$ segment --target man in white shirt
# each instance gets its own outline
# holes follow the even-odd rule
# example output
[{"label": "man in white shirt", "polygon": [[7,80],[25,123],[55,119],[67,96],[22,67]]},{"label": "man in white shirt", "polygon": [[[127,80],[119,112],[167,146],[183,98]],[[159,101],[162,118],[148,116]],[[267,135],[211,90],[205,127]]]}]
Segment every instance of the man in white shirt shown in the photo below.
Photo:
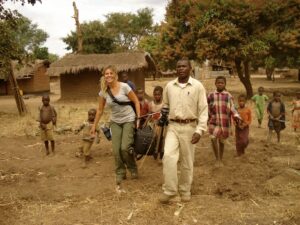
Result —
[{"label": "man in white shirt", "polygon": [[[163,174],[164,178],[163,191],[159,199],[161,203],[167,203],[179,193],[182,202],[188,202],[191,198],[191,186],[193,179],[193,168],[195,144],[198,143],[202,135],[207,129],[208,112],[206,92],[201,82],[191,77],[190,76],[191,66],[188,59],[182,59],[177,62],[176,68],[178,78],[168,83],[164,91],[164,108],[169,108],[169,125],[165,140],[163,163]],[[180,175],[177,175],[177,165],[180,158],[180,163],[179,167]]]}]

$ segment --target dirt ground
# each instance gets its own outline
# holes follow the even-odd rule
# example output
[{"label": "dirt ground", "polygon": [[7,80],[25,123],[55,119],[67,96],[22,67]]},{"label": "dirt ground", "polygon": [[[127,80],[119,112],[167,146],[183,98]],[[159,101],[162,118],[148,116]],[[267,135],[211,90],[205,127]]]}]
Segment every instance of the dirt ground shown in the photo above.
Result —
[{"label": "dirt ground", "polygon": [[[282,133],[282,141],[279,145],[273,140],[272,144],[266,141],[267,130],[266,119],[262,128],[257,128],[255,117],[250,130],[250,143],[245,157],[235,158],[234,138],[230,137],[227,142],[224,159],[225,166],[221,168],[214,168],[214,159],[208,135],[204,136],[196,148],[194,178],[191,202],[183,204],[177,198],[168,205],[161,205],[158,201],[162,183],[162,165],[149,156],[138,162],[140,176],[138,180],[131,180],[129,175],[123,185],[126,193],[118,194],[115,189],[114,162],[111,145],[102,134],[100,143],[93,146],[92,151],[93,159],[85,170],[81,168],[81,159],[74,157],[80,143],[80,136],[66,130],[77,126],[86,119],[87,109],[97,106],[96,102],[58,102],[59,96],[56,83],[51,86],[55,91],[51,95],[51,100],[58,112],[58,133],[56,137],[57,151],[55,155],[46,156],[38,133],[37,110],[41,102],[41,96],[30,96],[25,102],[29,111],[27,116],[20,118],[17,114],[15,103],[12,97],[0,97],[0,208],[0,225],[35,225],[39,224],[48,225],[56,224],[61,225],[131,224],[142,225],[146,224],[219,225],[269,225],[273,224],[290,225],[300,224],[300,151],[299,134],[293,132],[290,125],[291,114],[290,109],[291,96],[282,97],[287,107],[287,127]],[[270,97],[273,89],[279,89],[287,95],[291,95],[294,89],[299,88],[299,83],[279,79],[274,84],[261,78],[254,78],[254,88],[264,85]],[[228,90],[236,94],[244,90],[236,78],[228,81]],[[166,79],[156,81],[147,81],[146,93],[151,95],[154,85],[165,85]],[[214,79],[202,81],[209,92],[213,89]],[[103,122],[107,121],[110,113],[106,112]]]}]

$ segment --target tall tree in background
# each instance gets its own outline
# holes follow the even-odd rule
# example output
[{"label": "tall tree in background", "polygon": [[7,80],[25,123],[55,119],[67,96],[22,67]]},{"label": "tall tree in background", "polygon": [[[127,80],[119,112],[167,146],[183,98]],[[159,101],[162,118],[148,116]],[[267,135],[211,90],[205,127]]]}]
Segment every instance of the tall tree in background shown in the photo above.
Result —
[{"label": "tall tree in background", "polygon": [[[112,37],[110,37],[110,34],[107,34],[105,27],[101,21],[91,21],[93,22],[89,22],[83,23],[81,24],[81,28],[83,35],[83,47],[82,52],[86,54],[93,53],[110,53],[114,51],[114,41]],[[77,41],[77,33],[73,31],[68,35],[68,36],[62,39],[67,45],[67,50],[72,50],[72,52],[77,52],[78,48]]]},{"label": "tall tree in background", "polygon": [[149,34],[144,36],[139,40],[137,48],[141,50],[145,51],[149,53],[153,56],[155,56],[159,54],[160,50],[160,45],[161,47],[160,40],[160,35],[159,30],[160,32],[160,26],[156,25],[154,26],[153,27],[153,31]]},{"label": "tall tree in background", "polygon": [[196,47],[196,53],[200,59],[221,59],[234,62],[237,72],[239,78],[246,90],[248,98],[253,95],[253,91],[250,79],[250,65],[252,60],[265,54],[269,49],[269,44],[262,39],[262,25],[259,16],[259,9],[255,6],[242,1],[217,1],[209,6],[208,10],[200,15],[198,19],[197,29],[199,30],[198,35],[198,39]]},{"label": "tall tree in background", "polygon": [[136,14],[130,13],[111,13],[106,15],[106,20],[104,24],[107,33],[111,34],[114,39],[115,46],[117,51],[132,50],[137,49],[138,44],[142,37],[148,35],[152,32],[153,26],[153,10],[148,8],[145,8],[138,10]]},{"label": "tall tree in background", "polygon": [[[24,51],[18,44],[18,42],[15,42],[15,38],[12,31],[16,28],[19,23],[19,16],[21,15],[16,12],[18,11],[13,11],[4,8],[4,4],[7,0],[0,0],[0,28],[2,37],[0,37],[0,73],[7,74],[11,85],[13,88],[15,98],[18,110],[20,115],[24,115],[26,112],[26,108],[23,100],[20,95],[17,83],[15,78],[14,78],[11,60],[16,58],[20,59],[23,55]],[[36,0],[28,0],[27,3],[34,5],[36,2]],[[24,0],[19,1],[24,5],[26,1]],[[17,0],[13,2],[17,2]]]},{"label": "tall tree in background", "polygon": [[20,15],[16,18],[4,20],[0,20],[1,33],[0,34],[0,61],[10,60],[17,59],[21,60],[27,58],[27,57],[32,58],[39,58],[34,55],[37,50],[43,45],[48,37],[48,35],[44,30],[39,29],[37,25],[33,23],[27,18]]},{"label": "tall tree in background", "polygon": [[[83,36],[83,53],[108,53],[124,51],[130,50],[134,50],[138,49],[138,44],[143,37],[148,36],[153,33],[152,9],[145,8],[138,10],[136,14],[130,13],[113,13],[106,15],[107,20],[103,23],[100,21],[95,21],[83,23],[81,25]],[[76,46],[77,40],[77,36],[76,32],[72,31],[68,36],[62,39],[67,45],[67,49],[76,52],[78,47]]]},{"label": "tall tree in background", "polygon": [[48,34],[44,31],[43,30],[38,28],[38,25],[31,22],[28,18],[21,16],[21,17],[17,19],[17,26],[14,27],[16,28],[12,30],[12,35],[17,43],[19,44],[20,48],[25,50],[24,51],[28,54],[33,53],[35,48],[37,48],[43,45],[47,39],[48,38]]},{"label": "tall tree in background", "polygon": [[196,10],[194,9],[195,3],[192,1],[185,1],[171,0],[166,9],[166,13],[165,22],[161,23],[160,34],[160,48],[157,55],[154,56],[162,60],[161,66],[166,68],[169,67],[174,67],[176,61],[181,57],[186,56],[192,59],[196,58],[195,52],[196,38],[195,39],[196,32],[193,28],[195,21],[195,16]]},{"label": "tall tree in background", "polygon": [[280,68],[287,66],[293,68],[300,68],[300,58],[299,54],[300,50],[300,3],[298,0],[289,0],[285,1],[279,0],[272,0],[265,3],[261,9],[260,18],[264,24],[265,30],[263,34],[262,39],[268,42],[270,47],[268,53],[263,57],[257,59],[255,63],[266,68],[267,75],[267,79],[271,80],[275,67]]},{"label": "tall tree in background", "polygon": [[[172,0],[167,7],[166,19],[166,23],[162,24],[161,31],[161,50],[157,57],[164,60],[165,65],[172,66],[179,57],[185,56],[200,61],[207,59],[219,59],[234,62],[239,78],[245,87],[248,97],[250,97],[253,93],[250,77],[250,66],[254,59],[259,59],[263,60],[272,59],[272,50],[276,49],[280,50],[277,55],[284,55],[292,61],[297,62],[294,52],[299,52],[297,43],[299,30],[295,21],[299,21],[299,4],[297,0],[279,0],[261,1],[249,0],[239,1],[235,0],[189,1],[178,1]],[[274,30],[278,35],[277,39],[271,34]],[[266,17],[267,11],[273,10],[269,17]],[[276,15],[281,15],[285,18],[283,18]]]},{"label": "tall tree in background", "polygon": [[292,68],[298,68],[298,81],[300,81],[300,18],[300,4],[299,0],[287,0],[285,1],[281,0],[273,1],[268,2],[264,10],[268,12],[270,16],[270,9],[274,8],[276,9],[271,11],[275,12],[277,18],[276,23],[270,24],[270,26],[273,31],[275,37],[276,43],[271,46],[270,56],[274,58],[275,60],[274,66],[279,67],[288,66]]},{"label": "tall tree in background", "polygon": [[76,5],[75,1],[73,1],[74,15],[73,17],[75,21],[76,26],[77,42],[77,51],[78,53],[82,53],[83,51],[83,41],[81,28],[79,20],[79,11]]}]

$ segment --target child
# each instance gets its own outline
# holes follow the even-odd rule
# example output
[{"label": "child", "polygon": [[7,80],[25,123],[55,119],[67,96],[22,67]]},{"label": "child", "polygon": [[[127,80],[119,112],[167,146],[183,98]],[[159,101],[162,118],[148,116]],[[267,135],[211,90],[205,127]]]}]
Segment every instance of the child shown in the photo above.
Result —
[{"label": "child", "polygon": [[256,115],[257,117],[258,123],[258,127],[261,128],[261,126],[264,114],[265,106],[266,101],[268,101],[269,97],[263,94],[264,90],[264,88],[263,87],[259,87],[258,90],[258,94],[255,95],[251,98],[255,104]]},{"label": "child", "polygon": [[56,127],[57,114],[53,106],[49,104],[50,102],[50,98],[48,94],[44,94],[46,95],[43,95],[42,100],[43,105],[39,108],[40,114],[39,118],[41,133],[41,138],[45,145],[46,152],[46,156],[50,154],[49,149],[49,140],[51,143],[51,148],[53,155],[55,152],[55,143],[53,135],[53,129],[55,125]]},{"label": "child", "polygon": [[163,104],[162,98],[163,94],[163,88],[160,86],[156,86],[153,91],[153,101],[151,101],[149,105],[149,109],[150,113],[156,113],[152,115],[152,119],[155,121],[156,121],[160,118],[160,114]]},{"label": "child", "polygon": [[293,102],[292,116],[293,120],[292,126],[293,126],[295,133],[297,130],[297,128],[300,128],[300,91],[296,93],[296,98]]},{"label": "child", "polygon": [[269,134],[268,138],[269,142],[271,140],[272,132],[275,131],[277,135],[277,140],[279,144],[280,140],[280,131],[284,129],[285,127],[285,106],[283,102],[281,100],[281,95],[280,93],[276,91],[273,95],[273,99],[269,102],[267,109],[267,110],[269,117],[268,128],[269,126]]},{"label": "child", "polygon": [[229,131],[231,123],[232,116],[238,123],[240,117],[234,107],[233,98],[230,93],[226,91],[225,86],[226,88],[226,78],[222,76],[218,76],[215,81],[215,85],[217,90],[212,93],[208,94],[208,104],[209,118],[208,122],[211,141],[213,149],[216,159],[216,166],[223,166],[222,160],[223,156],[224,148],[224,141],[229,137]]},{"label": "child", "polygon": [[248,146],[249,140],[249,128],[252,119],[251,112],[250,108],[249,108],[245,106],[246,100],[246,96],[242,94],[238,98],[238,103],[239,105],[238,112],[241,118],[241,121],[237,124],[236,125],[235,136],[236,134],[236,144],[237,156],[240,156],[244,154],[245,152],[246,147]]},{"label": "child", "polygon": [[[158,121],[159,120],[161,116],[161,112],[163,105],[163,88],[160,86],[156,86],[153,91],[153,101],[150,102],[150,112],[152,115],[150,120],[153,126],[154,131],[155,133],[155,137],[156,143],[154,156],[155,160],[159,154],[159,159],[162,159],[163,155],[163,145],[164,145],[163,141],[166,131],[167,130],[162,127],[157,125]],[[161,163],[161,161],[158,162]]]},{"label": "child", "polygon": [[[96,114],[96,109],[90,109],[88,112],[88,120],[83,123],[79,128],[74,131],[77,133],[78,133],[82,130],[83,130],[82,135],[83,133],[81,146],[80,148],[80,152],[75,155],[78,156],[84,155],[83,169],[84,168],[86,168],[88,161],[90,161],[92,158],[90,154],[90,150],[94,141],[95,137],[92,137],[90,133],[91,128],[94,123],[95,118]],[[97,134],[99,134],[99,130],[96,130]],[[95,136],[98,137],[98,135]]]},{"label": "child", "polygon": [[139,128],[143,127],[144,124],[147,118],[147,116],[146,116],[149,112],[149,105],[148,101],[144,99],[144,90],[140,88],[139,87],[136,91],[136,94],[140,103],[140,117],[141,117],[139,126],[141,127]]}]

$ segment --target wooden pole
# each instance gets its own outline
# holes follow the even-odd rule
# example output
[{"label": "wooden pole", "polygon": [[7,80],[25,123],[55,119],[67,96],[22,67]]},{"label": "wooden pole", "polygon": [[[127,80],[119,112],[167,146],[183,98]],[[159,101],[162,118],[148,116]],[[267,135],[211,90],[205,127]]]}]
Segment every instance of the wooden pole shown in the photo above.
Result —
[{"label": "wooden pole", "polygon": [[9,81],[14,94],[15,99],[19,113],[19,115],[24,116],[26,113],[27,112],[26,107],[23,100],[22,96],[20,95],[20,91],[16,80],[14,74],[13,68],[13,64],[11,60],[10,65],[10,67],[8,75],[8,79]]},{"label": "wooden pole", "polygon": [[77,36],[77,47],[78,47],[77,51],[78,53],[82,53],[83,49],[83,44],[82,33],[79,21],[79,12],[76,6],[76,4],[77,3],[73,2],[74,14],[73,18],[75,19],[76,28]]}]

